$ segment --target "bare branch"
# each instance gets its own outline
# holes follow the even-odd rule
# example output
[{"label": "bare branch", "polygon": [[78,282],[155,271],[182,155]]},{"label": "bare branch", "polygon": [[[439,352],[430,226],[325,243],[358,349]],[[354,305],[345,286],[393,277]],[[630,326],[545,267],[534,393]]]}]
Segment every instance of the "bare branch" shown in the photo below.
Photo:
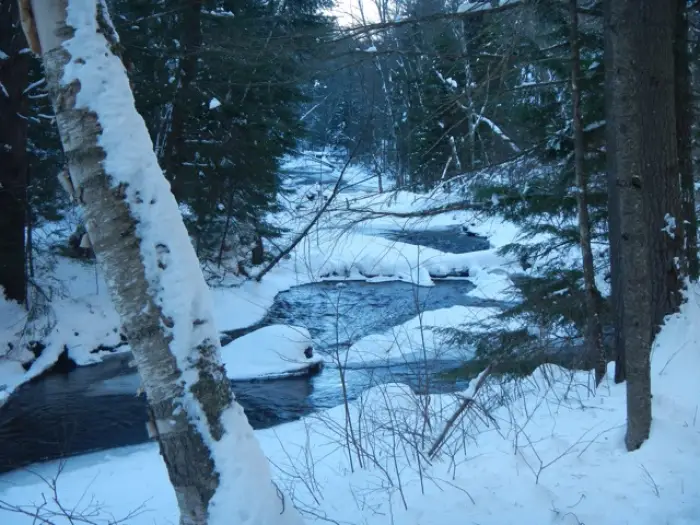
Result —
[{"label": "bare branch", "polygon": [[491,372],[493,365],[490,364],[479,376],[471,396],[464,399],[458,408],[446,423],[443,430],[429,450],[427,455],[433,459],[446,439],[450,430],[467,408],[468,408],[474,403],[475,397],[478,392],[484,384],[486,379]]}]

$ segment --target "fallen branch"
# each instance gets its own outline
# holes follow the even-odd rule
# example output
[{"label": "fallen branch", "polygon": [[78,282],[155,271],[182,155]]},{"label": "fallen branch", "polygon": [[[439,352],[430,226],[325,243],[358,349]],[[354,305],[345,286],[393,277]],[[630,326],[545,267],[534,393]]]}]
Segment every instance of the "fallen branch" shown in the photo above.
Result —
[{"label": "fallen branch", "polygon": [[405,218],[419,218],[439,215],[450,212],[472,210],[482,211],[487,207],[483,204],[462,201],[444,206],[409,212],[398,212],[375,210],[367,208],[346,208],[346,211],[366,215],[372,218],[382,217]]},{"label": "fallen branch", "polygon": [[439,436],[431,447],[428,452],[428,457],[433,459],[446,440],[450,431],[462,414],[474,403],[476,395],[483,385],[486,379],[489,375],[492,369],[493,364],[489,364],[480,374],[476,379],[475,384],[470,395],[464,398],[461,404],[455,412],[446,423],[444,428]]}]

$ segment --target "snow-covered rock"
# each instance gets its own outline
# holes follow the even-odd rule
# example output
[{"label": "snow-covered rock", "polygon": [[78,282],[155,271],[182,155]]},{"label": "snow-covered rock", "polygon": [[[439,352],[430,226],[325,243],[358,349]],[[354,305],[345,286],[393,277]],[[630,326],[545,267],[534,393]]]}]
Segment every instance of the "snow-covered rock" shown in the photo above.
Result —
[{"label": "snow-covered rock", "polygon": [[288,325],[271,325],[252,332],[233,341],[222,348],[222,357],[228,377],[233,380],[267,379],[302,375],[310,373],[318,369],[323,361],[321,357],[313,355],[311,335],[306,328]]}]

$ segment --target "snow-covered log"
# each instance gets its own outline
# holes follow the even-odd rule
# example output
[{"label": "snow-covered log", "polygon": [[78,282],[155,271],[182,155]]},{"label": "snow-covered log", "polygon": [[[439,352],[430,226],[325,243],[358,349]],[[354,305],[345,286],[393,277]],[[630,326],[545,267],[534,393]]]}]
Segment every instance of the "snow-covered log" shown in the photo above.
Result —
[{"label": "snow-covered log", "polygon": [[160,444],[161,453],[176,494],[183,525],[219,525],[230,524],[289,525],[302,523],[299,515],[272,483],[269,465],[240,406],[235,402],[221,362],[218,334],[214,324],[212,300],[174,198],[159,166],[144,121],[136,111],[126,72],[117,54],[119,42],[103,0],[30,0],[33,17],[25,31],[35,24],[61,139],[68,161],[71,181],[84,212],[85,224],[129,341],[149,402],[152,419],[150,426]]}]

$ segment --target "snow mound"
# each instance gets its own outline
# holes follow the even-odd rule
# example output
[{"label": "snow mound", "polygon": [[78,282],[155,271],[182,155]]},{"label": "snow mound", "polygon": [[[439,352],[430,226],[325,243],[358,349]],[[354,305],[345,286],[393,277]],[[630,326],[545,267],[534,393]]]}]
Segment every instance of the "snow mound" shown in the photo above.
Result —
[{"label": "snow mound", "polygon": [[[44,313],[31,321],[26,311],[19,304],[5,300],[0,290],[0,406],[17,387],[51,368],[66,349],[67,356],[79,366],[97,363],[107,356],[119,352],[125,352],[130,349],[120,338],[120,320],[112,303],[103,276],[94,265],[67,258],[58,258],[48,271],[41,269],[35,278],[43,290],[48,290],[49,301],[41,294],[32,298],[33,308],[43,309]],[[44,347],[38,358],[27,349],[30,342],[40,342]]]},{"label": "snow mound", "polygon": [[322,361],[321,356],[312,356],[312,337],[306,328],[288,325],[271,325],[252,332],[233,341],[222,348],[222,357],[228,377],[233,380],[269,379],[307,374],[312,368],[319,366]]}]

